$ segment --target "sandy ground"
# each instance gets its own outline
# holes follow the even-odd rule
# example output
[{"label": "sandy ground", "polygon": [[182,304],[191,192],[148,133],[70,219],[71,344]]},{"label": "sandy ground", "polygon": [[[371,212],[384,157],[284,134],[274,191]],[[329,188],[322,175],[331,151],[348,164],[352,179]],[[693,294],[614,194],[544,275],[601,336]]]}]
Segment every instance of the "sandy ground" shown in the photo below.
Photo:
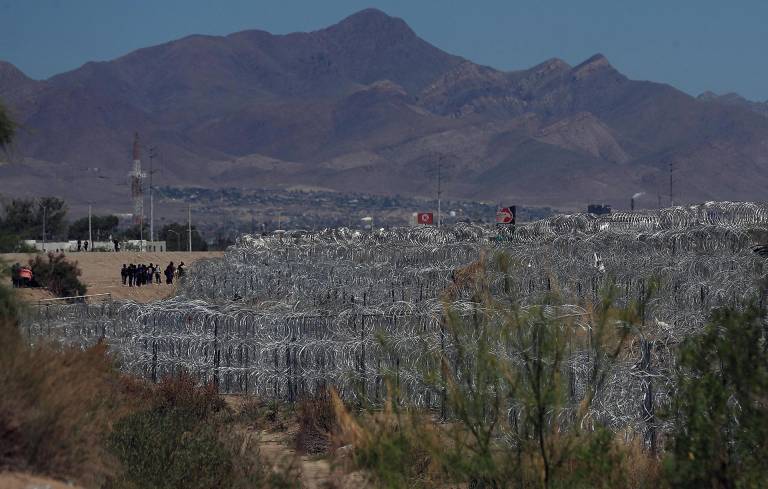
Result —
[{"label": "sandy ground", "polygon": [[[159,253],[121,252],[117,253],[101,252],[95,252],[87,253],[66,253],[68,259],[77,262],[82,272],[81,280],[88,286],[87,294],[98,294],[111,293],[113,299],[130,299],[142,302],[146,302],[162,299],[173,295],[176,286],[165,285],[163,276],[163,284],[130,288],[121,284],[120,271],[122,264],[159,263],[163,269],[172,260],[176,266],[183,261],[186,268],[199,259],[223,256],[221,252],[173,252]],[[18,295],[24,301],[33,302],[53,296],[45,290],[17,289]],[[9,264],[17,262],[25,265],[35,254],[0,254],[0,259]]]},{"label": "sandy ground", "polygon": [[[293,440],[299,428],[295,419],[290,418],[285,426],[281,429],[260,429],[256,430],[240,425],[235,428],[247,437],[242,449],[250,447],[250,440],[258,448],[260,456],[270,470],[277,473],[286,471],[289,467],[293,467],[303,489],[368,489],[374,487],[367,475],[360,471],[348,472],[344,470],[345,462],[334,453],[321,456],[310,456],[297,453],[295,449]],[[254,398],[248,396],[234,395],[224,395],[224,399],[227,404],[236,411],[240,411],[244,403]]]},{"label": "sandy ground", "polygon": [[6,472],[0,474],[0,488],[5,489],[79,489],[80,487],[56,480],[40,476],[36,476],[19,472]]}]

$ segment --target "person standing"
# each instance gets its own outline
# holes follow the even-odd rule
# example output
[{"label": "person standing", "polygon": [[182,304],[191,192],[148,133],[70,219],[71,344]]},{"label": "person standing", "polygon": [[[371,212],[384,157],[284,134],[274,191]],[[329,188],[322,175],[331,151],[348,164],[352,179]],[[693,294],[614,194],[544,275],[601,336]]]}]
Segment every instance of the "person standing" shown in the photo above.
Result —
[{"label": "person standing", "polygon": [[89,241],[87,240],[85,240],[83,244],[84,248],[85,253],[86,252],[88,251]]},{"label": "person standing", "polygon": [[20,274],[21,266],[17,261],[11,268],[11,272],[12,284],[13,288],[17,288],[20,287]]},{"label": "person standing", "polygon": [[145,275],[144,265],[140,263],[137,267],[136,274],[136,286],[139,287],[144,284],[143,283],[143,282]]},{"label": "person standing", "polygon": [[81,252],[82,250],[82,243],[81,239],[78,239],[77,242],[77,252]]},{"label": "person standing", "polygon": [[161,273],[159,267],[159,263],[155,268],[155,273],[154,271],[155,278],[155,282],[156,284],[160,284],[162,283],[161,278]]},{"label": "person standing", "polygon": [[171,285],[173,284],[173,278],[175,273],[175,269],[172,260],[166,268],[164,272],[166,279],[166,284]]},{"label": "person standing", "polygon": [[126,264],[122,265],[121,273],[122,285],[125,286],[127,281],[128,274],[128,270]]},{"label": "person standing", "polygon": [[129,287],[133,287],[134,286],[135,276],[135,264],[131,263],[128,268],[128,277]]},{"label": "person standing", "polygon": [[177,275],[180,280],[184,275],[185,273],[184,265],[184,263],[182,260],[178,266],[177,271]]}]

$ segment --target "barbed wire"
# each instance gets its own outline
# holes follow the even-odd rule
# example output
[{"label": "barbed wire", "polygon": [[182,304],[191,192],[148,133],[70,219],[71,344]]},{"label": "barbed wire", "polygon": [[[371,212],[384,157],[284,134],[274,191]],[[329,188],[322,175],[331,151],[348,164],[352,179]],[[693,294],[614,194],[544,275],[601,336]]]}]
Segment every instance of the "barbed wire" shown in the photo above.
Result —
[{"label": "barbed wire", "polygon": [[[349,400],[380,401],[386,394],[386,380],[393,382],[402,401],[432,408],[443,402],[440,391],[424,372],[437,369],[436,358],[454,359],[455,338],[446,334],[445,307],[468,322],[479,314],[501,328],[505,319],[497,307],[488,309],[488,301],[524,311],[549,303],[544,314],[588,331],[590,306],[609,296],[618,308],[642,304],[631,342],[607,376],[584,423],[596,421],[618,430],[663,429],[649,412],[669,401],[676,377],[675,353],[678,343],[702,329],[713,307],[740,307],[757,295],[758,284],[766,279],[765,260],[751,249],[768,235],[768,205],[755,203],[710,202],[702,205],[605,216],[584,214],[562,215],[511,228],[464,224],[440,228],[426,226],[362,232],[344,228],[263,236],[243,235],[221,258],[196,261],[173,299],[144,304],[120,302],[102,305],[49,305],[39,307],[22,322],[31,341],[48,337],[69,345],[87,345],[102,339],[109,343],[125,370],[153,379],[185,369],[205,380],[215,381],[224,392],[245,392],[292,401],[323,386],[333,385]],[[587,391],[595,360],[586,347],[569,352],[567,367],[574,407]],[[490,345],[495,355],[507,362],[519,362],[521,353],[506,342]]]}]

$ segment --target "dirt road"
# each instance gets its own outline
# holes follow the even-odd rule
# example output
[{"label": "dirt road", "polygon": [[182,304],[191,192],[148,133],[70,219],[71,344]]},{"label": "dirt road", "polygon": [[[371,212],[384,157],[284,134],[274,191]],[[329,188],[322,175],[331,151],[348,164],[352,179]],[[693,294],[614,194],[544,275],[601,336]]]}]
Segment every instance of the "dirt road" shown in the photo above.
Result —
[{"label": "dirt road", "polygon": [[[163,284],[130,288],[121,284],[120,271],[122,264],[139,263],[150,264],[160,264],[162,269],[172,260],[176,266],[183,261],[186,267],[201,259],[223,256],[223,252],[169,252],[163,253],[121,252],[117,253],[101,252],[66,253],[67,260],[76,261],[82,272],[81,280],[87,285],[87,294],[97,294],[110,293],[114,299],[130,299],[142,302],[164,299],[174,294],[175,286],[166,285],[163,277]],[[46,290],[18,289],[18,294],[21,299],[27,301],[36,301],[40,299],[53,297]],[[35,254],[0,254],[0,259],[9,264],[17,263],[26,264]]]}]

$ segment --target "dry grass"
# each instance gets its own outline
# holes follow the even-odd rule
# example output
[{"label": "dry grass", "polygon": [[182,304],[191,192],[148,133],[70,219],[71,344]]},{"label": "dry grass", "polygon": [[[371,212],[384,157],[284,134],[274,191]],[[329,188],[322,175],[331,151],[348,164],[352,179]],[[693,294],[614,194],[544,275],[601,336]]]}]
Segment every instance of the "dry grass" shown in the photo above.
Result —
[{"label": "dry grass", "polygon": [[27,470],[56,477],[77,479],[86,485],[99,485],[116,471],[116,462],[105,447],[105,438],[114,422],[137,406],[145,392],[141,384],[125,379],[117,373],[104,345],[97,345],[85,351],[73,349],[59,350],[46,346],[29,347],[20,340],[14,323],[0,318],[0,393],[0,438],[3,442],[0,451],[0,466],[6,469]]},{"label": "dry grass", "polygon": [[299,428],[295,438],[296,449],[301,453],[310,454],[319,454],[326,453],[331,446],[332,437],[337,430],[337,418],[329,395],[325,392],[320,392],[314,396],[300,401],[297,408],[297,419]]}]

